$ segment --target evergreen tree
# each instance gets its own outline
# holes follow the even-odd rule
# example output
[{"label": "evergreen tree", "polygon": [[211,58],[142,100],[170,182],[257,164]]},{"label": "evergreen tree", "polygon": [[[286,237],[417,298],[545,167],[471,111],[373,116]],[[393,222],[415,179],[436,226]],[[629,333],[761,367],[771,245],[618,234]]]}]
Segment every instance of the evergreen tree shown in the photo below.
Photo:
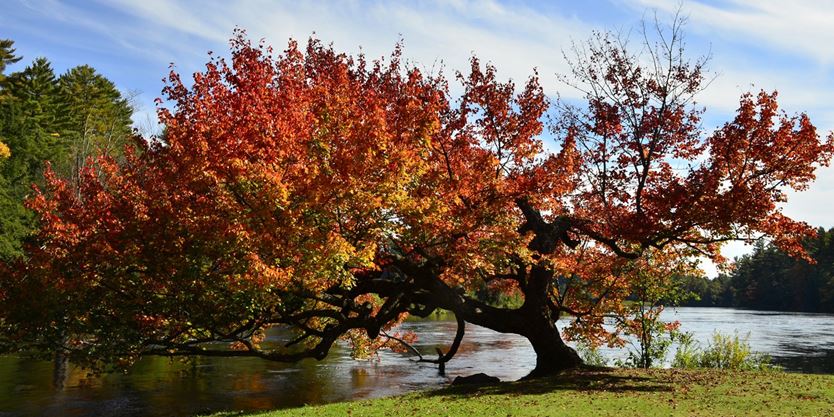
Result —
[{"label": "evergreen tree", "polygon": [[62,135],[67,146],[68,156],[61,165],[57,165],[58,172],[67,177],[75,178],[88,157],[100,154],[118,158],[123,154],[124,146],[131,144],[132,126],[131,116],[133,111],[127,99],[123,96],[112,82],[87,65],[83,65],[70,69],[58,79],[60,101],[66,106],[67,125]]},{"label": "evergreen tree", "polygon": [[834,312],[834,229],[828,230],[819,227],[815,236],[806,240],[804,246],[812,262],[792,257],[772,245],[760,242],[755,245],[753,252],[737,259],[735,267],[730,273],[721,275],[713,281],[691,277],[681,278],[686,288],[698,294],[699,300],[687,304],[702,306],[722,306],[785,311]]},{"label": "evergreen tree", "polygon": [[0,166],[0,232],[0,257],[5,258],[17,255],[20,249],[20,243],[34,225],[34,219],[31,213],[22,205],[31,188],[31,184],[40,182],[45,160],[59,160],[63,154],[58,132],[63,112],[58,100],[57,80],[49,62],[43,58],[39,58],[21,72],[10,74],[5,81],[7,95],[0,103],[0,134],[9,149],[10,156]]},{"label": "evergreen tree", "polygon": [[[15,49],[12,47],[14,42],[8,39],[0,39],[0,101],[2,101],[6,95],[6,90],[5,86],[6,82],[6,78],[4,73],[7,65],[18,62],[21,58],[15,55]],[[10,149],[4,141],[2,136],[0,136],[0,164],[2,164],[4,160],[10,157]]]},{"label": "evergreen tree", "polygon": [[13,48],[14,41],[9,39],[0,39],[0,98],[2,98],[4,89],[5,79],[4,73],[7,66],[20,61],[23,58],[15,55],[15,48]]}]

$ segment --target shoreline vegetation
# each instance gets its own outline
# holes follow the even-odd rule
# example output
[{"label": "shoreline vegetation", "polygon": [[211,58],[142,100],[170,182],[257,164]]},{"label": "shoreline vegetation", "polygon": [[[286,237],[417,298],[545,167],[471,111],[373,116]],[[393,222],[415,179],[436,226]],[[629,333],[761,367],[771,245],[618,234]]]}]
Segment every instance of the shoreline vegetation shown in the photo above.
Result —
[{"label": "shoreline vegetation", "polygon": [[834,416],[834,376],[826,375],[704,369],[693,370],[673,369],[651,369],[594,368],[568,372],[554,377],[522,382],[506,382],[480,387],[462,386],[417,392],[400,396],[253,413],[235,412],[215,413],[211,417],[249,416],[253,417],[330,416],[557,416],[728,416],[732,415],[767,416]]}]

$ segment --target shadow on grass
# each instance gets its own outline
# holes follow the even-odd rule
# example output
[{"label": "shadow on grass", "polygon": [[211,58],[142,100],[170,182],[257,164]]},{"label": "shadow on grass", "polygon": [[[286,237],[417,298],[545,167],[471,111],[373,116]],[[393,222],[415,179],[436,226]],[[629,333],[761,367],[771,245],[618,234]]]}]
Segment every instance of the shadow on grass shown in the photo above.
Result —
[{"label": "shadow on grass", "polygon": [[[560,391],[570,391],[589,392],[600,391],[622,393],[673,392],[673,383],[657,377],[627,373],[617,372],[612,368],[591,367],[583,369],[569,371],[559,375],[551,377],[521,381],[505,382],[489,385],[473,385],[453,386],[414,394],[418,397],[426,398],[441,397],[454,398],[487,395],[510,395],[514,396],[543,394]],[[221,412],[213,414],[209,417],[250,416],[264,411],[252,411],[248,412]]]},{"label": "shadow on grass", "polygon": [[437,390],[420,393],[423,397],[446,396],[452,397],[459,396],[486,395],[528,395],[543,394],[558,391],[601,391],[622,393],[635,392],[669,392],[674,390],[672,384],[654,377],[616,373],[610,368],[592,368],[570,371],[556,376],[523,381],[505,382],[489,385],[453,386]]}]

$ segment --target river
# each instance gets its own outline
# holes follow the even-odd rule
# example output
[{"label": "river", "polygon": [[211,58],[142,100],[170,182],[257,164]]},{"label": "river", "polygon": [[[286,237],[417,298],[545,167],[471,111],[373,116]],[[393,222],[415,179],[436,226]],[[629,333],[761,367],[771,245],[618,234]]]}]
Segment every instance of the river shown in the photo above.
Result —
[{"label": "river", "polygon": [[[477,326],[467,325],[465,340],[455,358],[447,366],[447,377],[438,376],[435,365],[414,363],[405,355],[382,351],[376,360],[358,361],[351,359],[346,348],[339,346],[323,361],[307,360],[297,364],[284,364],[246,358],[199,358],[182,361],[156,357],[142,359],[126,374],[112,374],[96,377],[76,368],[70,368],[60,388],[53,381],[52,363],[9,356],[0,357],[0,416],[77,416],[100,415],[138,416],[188,416],[225,410],[261,410],[394,395],[416,390],[443,386],[456,376],[482,372],[507,380],[519,379],[531,369],[536,357],[525,339],[514,335],[500,334]],[[834,315],[770,312],[717,308],[680,308],[664,312],[664,320],[681,320],[682,330],[692,332],[697,340],[707,342],[714,331],[730,334],[748,335],[752,350],[770,354],[774,362],[792,372],[834,373]],[[427,354],[450,342],[455,330],[455,323],[447,320],[407,321],[402,329],[415,331],[419,337],[417,347]],[[626,356],[623,350],[603,349],[602,353],[609,358]]]}]

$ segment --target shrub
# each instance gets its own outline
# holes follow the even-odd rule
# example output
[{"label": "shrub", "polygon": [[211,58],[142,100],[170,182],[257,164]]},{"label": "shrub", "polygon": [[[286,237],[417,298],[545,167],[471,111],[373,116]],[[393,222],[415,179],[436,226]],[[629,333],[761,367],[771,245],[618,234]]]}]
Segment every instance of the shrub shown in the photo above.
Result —
[{"label": "shrub", "polygon": [[671,367],[676,368],[683,368],[688,369],[700,367],[700,351],[697,343],[694,339],[693,334],[689,332],[682,332],[678,334],[677,343],[677,348],[672,362]]},{"label": "shrub", "polygon": [[694,340],[691,333],[683,333],[678,340],[678,348],[671,367],[680,368],[707,368],[741,370],[775,370],[779,368],[772,364],[769,355],[752,351],[748,342],[749,334],[743,338],[736,334],[732,336],[714,332],[710,343],[704,349],[700,349],[698,345]]},{"label": "shrub", "polygon": [[584,342],[580,342],[576,344],[576,348],[577,352],[580,356],[586,365],[593,366],[602,367],[607,366],[607,359],[600,353],[599,348]]}]

